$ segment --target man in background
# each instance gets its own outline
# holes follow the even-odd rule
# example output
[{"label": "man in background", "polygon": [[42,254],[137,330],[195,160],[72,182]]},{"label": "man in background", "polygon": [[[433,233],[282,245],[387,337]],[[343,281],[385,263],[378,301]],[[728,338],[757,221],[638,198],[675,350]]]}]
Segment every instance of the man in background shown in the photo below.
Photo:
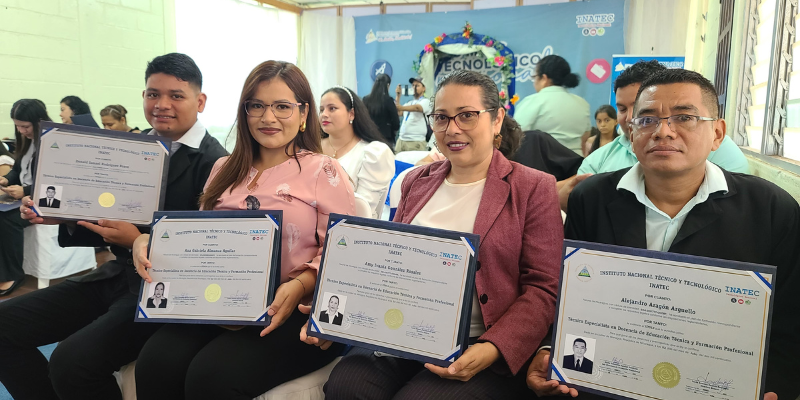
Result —
[{"label": "man in background", "polygon": [[403,117],[398,139],[395,148],[396,153],[404,151],[428,151],[426,136],[428,131],[426,117],[432,110],[430,100],[424,97],[426,89],[420,77],[409,79],[409,83],[413,86],[414,99],[407,102],[403,105],[400,105],[400,98],[402,90],[401,84],[397,86],[396,93],[396,99],[398,114]]}]

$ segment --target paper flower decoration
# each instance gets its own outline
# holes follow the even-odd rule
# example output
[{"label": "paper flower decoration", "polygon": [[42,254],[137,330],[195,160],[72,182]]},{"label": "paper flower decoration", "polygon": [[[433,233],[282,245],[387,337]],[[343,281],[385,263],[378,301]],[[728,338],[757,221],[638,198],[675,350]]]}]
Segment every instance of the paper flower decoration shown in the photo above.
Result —
[{"label": "paper flower decoration", "polygon": [[510,102],[513,106],[514,105],[519,101],[519,96],[515,94],[510,100]]},{"label": "paper flower decoration", "polygon": [[424,51],[427,53],[429,53],[433,51],[434,50],[432,45],[430,44],[426,44],[424,48]]},{"label": "paper flower decoration", "polygon": [[442,42],[443,38],[439,36],[437,36],[434,40],[434,42],[438,44]]},{"label": "paper flower decoration", "polygon": [[499,96],[501,99],[505,99],[506,96],[505,91],[501,91],[499,92]]},{"label": "paper flower decoration", "polygon": [[503,66],[505,62],[505,58],[502,56],[496,56],[494,60],[494,63],[498,66]]},{"label": "paper flower decoration", "polygon": [[462,36],[465,38],[470,38],[472,34],[473,31],[471,26],[472,25],[467,22],[463,30]]},{"label": "paper flower decoration", "polygon": [[494,41],[490,39],[489,41],[485,44],[489,47],[493,46],[494,42]]},{"label": "paper flower decoration", "polygon": [[510,110],[510,107],[512,107],[508,104],[507,104],[504,106],[506,110]]}]

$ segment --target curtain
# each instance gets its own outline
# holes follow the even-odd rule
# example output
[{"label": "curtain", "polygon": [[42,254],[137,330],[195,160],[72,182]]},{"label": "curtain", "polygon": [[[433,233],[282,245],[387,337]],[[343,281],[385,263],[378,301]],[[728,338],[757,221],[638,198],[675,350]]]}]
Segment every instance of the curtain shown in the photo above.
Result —
[{"label": "curtain", "polygon": [[277,60],[296,63],[298,43],[298,16],[294,13],[233,0],[175,0],[177,50],[192,57],[199,67],[203,75],[203,91],[208,97],[205,109],[199,118],[211,135],[217,138],[230,152],[235,142],[235,132],[229,135],[235,122],[241,91],[246,78],[254,67],[267,60]]},{"label": "curtain", "polygon": [[[350,17],[338,17],[307,11],[300,17],[301,44],[298,64],[307,77],[318,102],[323,92],[332,87],[338,85],[344,86],[356,92],[355,29],[354,19]],[[369,93],[361,93],[360,97]]]},{"label": "curtain", "polygon": [[687,21],[694,22],[690,17],[690,10],[691,0],[654,1],[650,0],[625,0],[625,46],[626,54],[639,55],[673,55],[680,56],[686,53]]}]

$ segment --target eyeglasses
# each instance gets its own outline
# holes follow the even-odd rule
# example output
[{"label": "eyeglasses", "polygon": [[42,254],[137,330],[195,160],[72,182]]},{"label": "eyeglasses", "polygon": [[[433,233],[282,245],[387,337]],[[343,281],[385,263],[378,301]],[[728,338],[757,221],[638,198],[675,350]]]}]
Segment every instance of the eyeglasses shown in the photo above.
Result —
[{"label": "eyeglasses", "polygon": [[477,111],[467,111],[457,114],[452,117],[450,117],[444,114],[432,114],[428,115],[428,120],[431,126],[431,129],[436,132],[446,131],[448,129],[450,121],[454,120],[457,127],[463,130],[469,130],[476,127],[480,114],[497,110],[493,108],[494,109],[488,109]]},{"label": "eyeglasses", "polygon": [[693,132],[697,127],[699,121],[716,121],[718,118],[703,117],[694,115],[680,114],[662,118],[651,116],[647,116],[635,118],[631,120],[631,124],[634,130],[638,133],[647,134],[651,134],[657,131],[660,127],[663,120],[667,120],[667,124],[674,133],[684,133]]},{"label": "eyeglasses", "polygon": [[295,108],[304,104],[302,103],[278,102],[268,105],[267,105],[259,101],[249,100],[244,103],[244,107],[247,115],[254,117],[262,117],[266,111],[268,107],[272,109],[273,115],[277,118],[282,119],[286,119],[291,117]]}]

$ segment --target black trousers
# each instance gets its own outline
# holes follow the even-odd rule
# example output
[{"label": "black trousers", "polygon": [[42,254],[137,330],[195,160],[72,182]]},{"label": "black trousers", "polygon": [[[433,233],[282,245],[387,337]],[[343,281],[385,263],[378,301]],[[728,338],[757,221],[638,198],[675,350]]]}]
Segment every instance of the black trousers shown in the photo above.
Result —
[{"label": "black trousers", "polygon": [[326,400],[368,400],[401,399],[415,400],[434,399],[440,400],[457,399],[491,399],[506,400],[535,398],[535,394],[526,387],[525,375],[522,371],[518,376],[506,376],[497,374],[490,369],[485,369],[466,382],[443,379],[424,368],[423,364],[417,361],[391,357],[376,357],[372,351],[354,347],[335,367],[325,387]]},{"label": "black trousers", "polygon": [[13,209],[5,212],[0,212],[0,282],[17,281],[24,278],[24,273],[22,267],[23,260],[24,242],[23,229],[30,224],[26,221],[21,219],[19,209]]},{"label": "black trousers", "polygon": [[252,399],[283,383],[322,368],[341,354],[343,346],[336,344],[326,351],[299,341],[299,331],[309,317],[296,310],[283,325],[263,338],[258,335],[264,327],[246,327],[237,331],[231,331],[214,325],[186,325],[176,324],[166,325],[153,335],[142,350],[136,365],[137,399],[142,400],[164,399],[169,400],[189,399],[194,400],[212,399],[217,400]]},{"label": "black trousers", "polygon": [[[121,399],[121,394],[113,373],[136,358],[147,339],[159,328],[160,324],[134,323],[137,297],[129,291],[127,280],[123,273],[112,278],[91,282],[76,282],[68,281],[23,295],[0,303],[0,380],[16,400],[80,399],[84,400],[95,399],[108,400]],[[37,347],[60,341],[48,363]]]}]

